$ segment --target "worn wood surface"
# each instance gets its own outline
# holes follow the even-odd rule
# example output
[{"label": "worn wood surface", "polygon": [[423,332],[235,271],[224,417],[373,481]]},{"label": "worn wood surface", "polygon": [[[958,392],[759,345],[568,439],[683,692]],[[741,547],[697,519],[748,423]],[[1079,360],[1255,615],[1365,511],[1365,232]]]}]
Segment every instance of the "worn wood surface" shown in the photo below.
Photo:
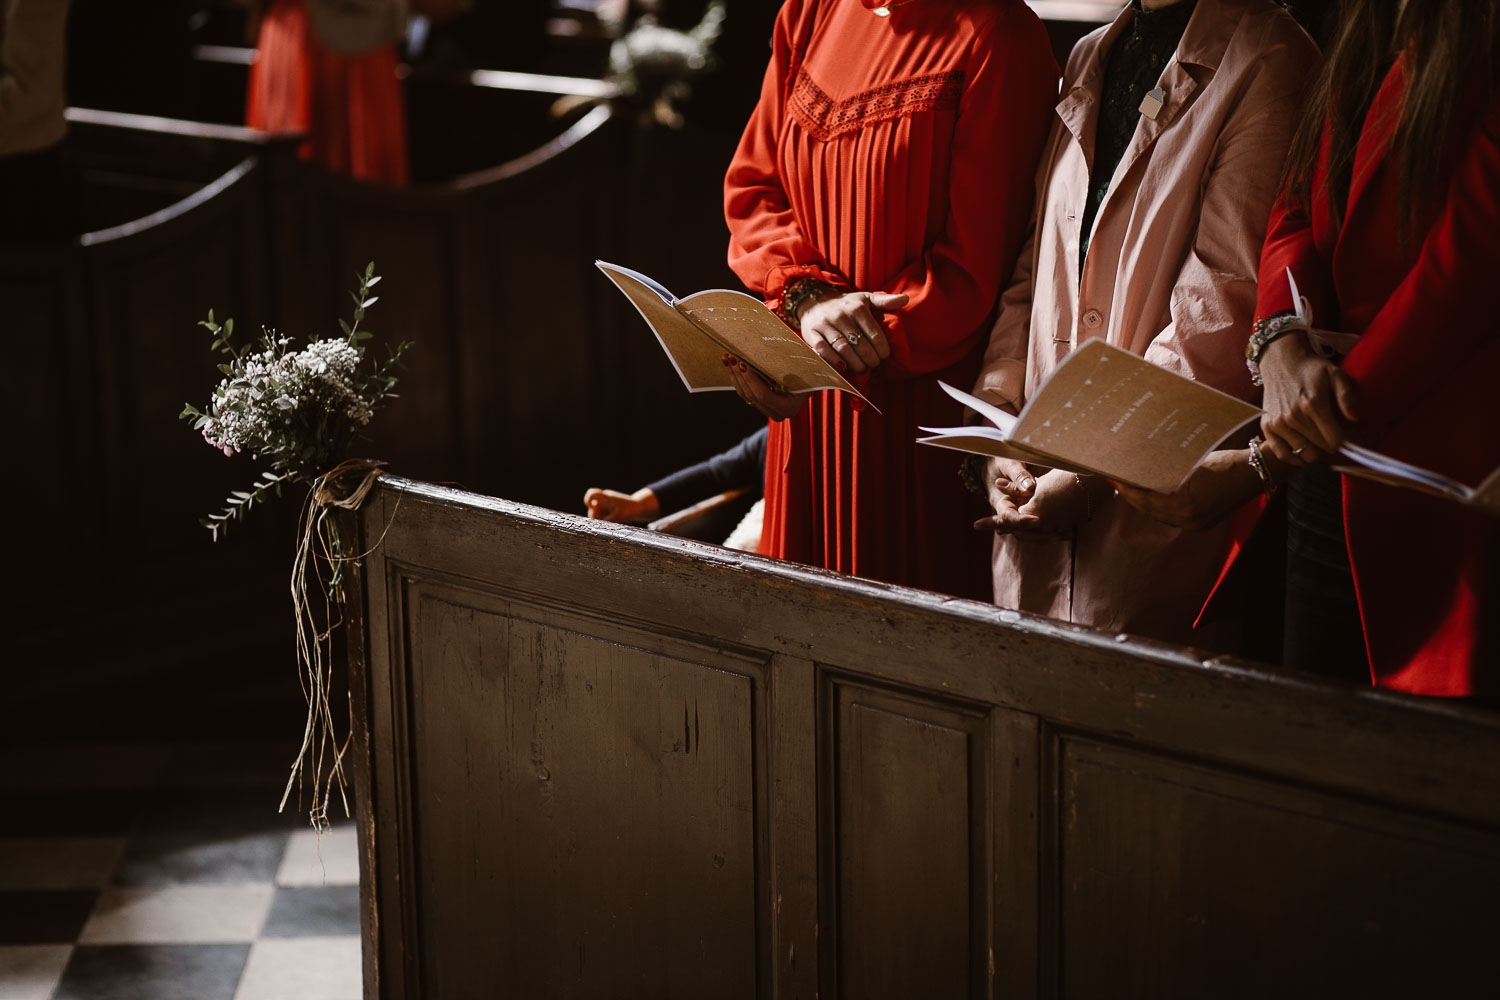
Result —
[{"label": "worn wood surface", "polygon": [[1492,984],[1500,875],[1500,725],[1487,711],[1304,680],[1155,645],[452,490],[387,477],[361,512],[366,561],[363,657],[354,670],[368,773],[362,778],[370,997],[1032,997],[1233,997],[1425,994]]}]

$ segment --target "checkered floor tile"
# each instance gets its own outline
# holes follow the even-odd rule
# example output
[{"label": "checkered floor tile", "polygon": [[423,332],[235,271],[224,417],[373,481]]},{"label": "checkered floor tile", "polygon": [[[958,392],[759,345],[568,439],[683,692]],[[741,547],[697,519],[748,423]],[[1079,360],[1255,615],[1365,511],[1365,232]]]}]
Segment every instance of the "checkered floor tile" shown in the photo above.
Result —
[{"label": "checkered floor tile", "polygon": [[31,748],[0,753],[0,926],[0,1000],[356,1000],[361,992],[357,859],[353,826],[346,823],[320,836],[305,827],[302,817],[276,815],[279,788],[265,779],[265,747],[208,744],[186,747],[163,746]]}]

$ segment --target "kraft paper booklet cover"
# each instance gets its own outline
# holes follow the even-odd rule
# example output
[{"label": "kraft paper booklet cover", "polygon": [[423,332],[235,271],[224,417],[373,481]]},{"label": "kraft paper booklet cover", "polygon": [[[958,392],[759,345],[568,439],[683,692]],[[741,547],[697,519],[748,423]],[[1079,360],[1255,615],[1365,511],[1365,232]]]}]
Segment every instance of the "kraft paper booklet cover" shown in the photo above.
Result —
[{"label": "kraft paper booklet cover", "polygon": [[1203,458],[1227,437],[1259,417],[1257,407],[1158,366],[1134,354],[1095,339],[1074,350],[1039,388],[1017,417],[944,383],[945,391],[989,421],[989,425],[949,428],[920,428],[930,436],[918,439],[921,443],[1098,476],[1160,492],[1171,492],[1181,485]]},{"label": "kraft paper booklet cover", "polygon": [[629,299],[656,336],[688,389],[693,392],[734,388],[721,359],[724,353],[734,354],[783,392],[798,393],[835,389],[865,398],[762,302],[745,293],[723,289],[702,291],[679,300],[660,284],[637,271],[598,260],[596,264]]}]

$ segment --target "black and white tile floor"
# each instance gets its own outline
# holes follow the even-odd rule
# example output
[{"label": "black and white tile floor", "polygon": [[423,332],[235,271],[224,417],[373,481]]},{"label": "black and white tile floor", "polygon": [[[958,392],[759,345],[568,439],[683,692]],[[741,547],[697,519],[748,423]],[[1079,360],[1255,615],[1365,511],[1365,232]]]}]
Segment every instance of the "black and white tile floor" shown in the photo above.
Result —
[{"label": "black and white tile floor", "polygon": [[302,706],[283,651],[246,648],[241,661],[159,663],[117,666],[105,662],[25,710],[0,715],[0,1000],[355,1000],[362,995],[355,828],[346,820],[319,837],[290,803],[284,816],[275,811],[300,732]]},{"label": "black and white tile floor", "polygon": [[[360,995],[360,948],[354,827],[346,822],[321,836],[274,812],[275,796],[258,789],[10,789],[6,789],[0,823],[0,1000],[356,1000]],[[14,761],[3,761],[0,774],[15,776]],[[121,748],[92,748],[102,754]]]}]

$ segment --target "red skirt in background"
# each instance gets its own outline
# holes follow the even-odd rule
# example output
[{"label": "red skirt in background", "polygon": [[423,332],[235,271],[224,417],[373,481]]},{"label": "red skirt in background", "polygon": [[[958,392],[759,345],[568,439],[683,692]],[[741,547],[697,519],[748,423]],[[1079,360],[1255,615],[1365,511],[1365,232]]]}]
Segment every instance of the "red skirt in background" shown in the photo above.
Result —
[{"label": "red skirt in background", "polygon": [[305,0],[272,0],[259,28],[258,55],[249,77],[246,123],[251,128],[274,132],[307,132],[308,138],[299,151],[301,156],[358,179],[403,186],[408,180],[405,121],[394,45],[353,56],[341,56],[325,49],[311,29]]}]

